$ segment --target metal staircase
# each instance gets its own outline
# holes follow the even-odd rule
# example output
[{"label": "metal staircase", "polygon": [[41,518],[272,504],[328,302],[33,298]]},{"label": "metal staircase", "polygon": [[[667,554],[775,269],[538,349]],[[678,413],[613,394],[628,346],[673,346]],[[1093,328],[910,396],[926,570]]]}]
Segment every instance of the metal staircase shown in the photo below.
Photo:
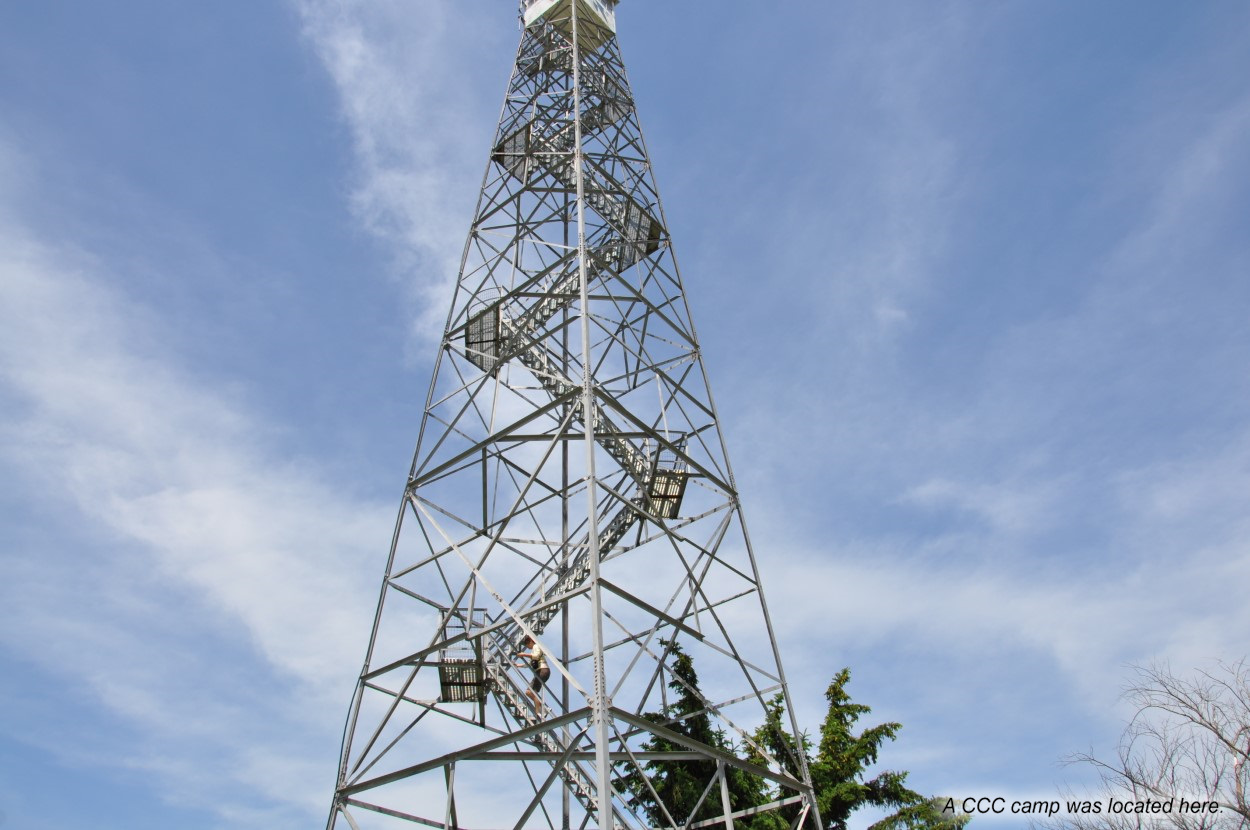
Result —
[{"label": "metal staircase", "polygon": [[[492,645],[492,650],[484,663],[488,683],[497,700],[523,728],[538,726],[543,721],[542,710],[536,712],[524,694],[525,682],[514,677],[510,645],[498,639]],[[570,792],[588,813],[598,814],[599,801],[593,781],[593,775],[588,773],[580,761],[570,759],[560,768],[560,776],[565,781]],[[535,734],[531,742],[543,752],[562,756],[570,747],[556,729]],[[624,818],[613,804],[613,811],[625,827]]]},{"label": "metal staircase", "polygon": [[[685,475],[680,466],[658,469],[656,454],[641,450],[623,435],[597,402],[592,401],[589,420],[585,415],[584,400],[579,398],[573,405],[572,420],[590,427],[596,440],[636,483],[638,494],[618,510],[600,533],[598,548],[601,552],[611,550],[637,521],[648,513],[667,519],[676,517]],[[570,303],[580,275],[574,269],[550,290],[543,299],[513,318],[503,311],[501,303],[478,315],[491,314],[498,327],[498,344],[488,361],[483,359],[479,366],[493,370],[513,355],[526,366],[552,398],[562,398],[580,388],[556,363],[555,358],[537,337],[539,329],[559,310]],[[587,579],[590,571],[588,538],[574,548],[579,551],[573,560],[556,572],[553,594],[558,595],[571,591]],[[535,633],[541,633],[559,609],[555,605],[538,610],[528,621]],[[505,639],[515,640],[520,634],[519,626],[504,628]],[[543,599],[542,590],[536,590],[525,606],[537,605]]]},{"label": "metal staircase", "polygon": [[[583,190],[587,203],[621,238],[619,266],[622,270],[658,249],[664,228],[648,207],[639,203],[628,189],[591,157],[584,155],[582,168]],[[492,157],[511,175],[522,181],[543,173],[549,174],[565,191],[577,192],[577,172],[573,157],[575,137],[572,125],[568,124],[552,135],[544,135],[539,124],[530,121],[504,137],[497,145]],[[616,110],[604,107],[605,114]]]},{"label": "metal staircase", "polygon": [[[605,553],[615,547],[633,525],[652,508],[654,483],[663,476],[684,478],[683,470],[656,470],[656,459],[623,437],[597,404],[592,402],[591,421],[596,439],[635,481],[639,492],[615,513],[598,535],[598,550]],[[520,625],[514,622],[491,635],[484,667],[489,688],[507,711],[524,727],[538,726],[543,717],[529,705],[524,693],[525,683],[514,678],[512,659],[523,633]],[[548,351],[532,339],[535,330],[561,306],[549,297],[543,304],[547,313],[534,313],[518,318],[523,324],[500,314],[500,326],[506,343],[529,343],[516,356],[555,398],[572,391],[574,382],[555,366]],[[568,594],[588,580],[592,569],[587,535],[576,547],[577,555],[556,572],[550,595],[540,586],[520,606],[538,610],[522,615],[531,631],[540,635],[560,610],[560,604],[544,604],[545,597]],[[580,763],[569,760],[559,771],[570,791],[589,813],[598,814],[598,801],[592,777],[588,776]],[[559,755],[569,748],[557,731],[539,732],[531,741],[543,751]],[[663,509],[652,511],[665,518],[674,518],[678,503],[663,502]],[[582,400],[574,404],[573,419],[585,423]],[[621,826],[628,826],[624,815],[611,805]]]},{"label": "metal staircase", "polygon": [[[492,374],[515,357],[555,400],[570,396],[582,387],[565,373],[556,357],[543,343],[543,326],[580,295],[580,269],[576,260],[549,278],[537,302],[511,310],[508,306],[516,291],[470,317],[463,329],[466,357],[481,369]],[[606,237],[588,251],[588,279],[596,283],[624,270],[658,249],[663,230],[658,220],[598,164],[587,159],[583,167],[583,190],[587,203],[608,225]],[[573,401],[571,419],[592,431],[597,442],[635,482],[636,495],[621,507],[598,533],[598,551],[610,552],[647,512],[666,518],[676,517],[677,502],[664,502],[661,510],[653,509],[652,494],[658,478],[684,481],[684,470],[657,470],[656,454],[635,446],[593,400],[587,416],[584,398]],[[532,119],[498,141],[491,158],[512,176],[523,181],[546,173],[568,192],[577,192],[573,126],[570,122],[549,136]],[[516,622],[489,635],[484,662],[486,682],[498,701],[523,728],[537,726],[543,719],[525,697],[526,680],[517,678],[512,660],[523,632]],[[544,604],[547,597],[572,593],[590,577],[591,569],[589,532],[572,548],[578,552],[556,571],[549,592],[539,585],[518,607],[538,609],[522,615],[529,629],[539,636],[560,610],[561,603]],[[590,100],[581,117],[583,137],[606,129],[627,116],[633,107],[627,93],[605,73],[583,75]],[[518,67],[529,74],[571,71],[571,47],[547,42],[547,47],[521,57]],[[579,762],[569,761],[559,771],[572,793],[589,813],[598,814],[598,798],[594,781]],[[563,754],[569,747],[555,730],[538,733],[531,741],[546,753]],[[614,805],[613,811],[624,825],[625,819]]]},{"label": "metal staircase", "polygon": [[[519,125],[514,124],[495,146],[491,158],[516,179],[524,182],[544,173],[549,174],[566,192],[577,192],[577,173],[573,159],[576,136],[573,121],[563,120],[552,130],[550,119],[532,115]],[[583,154],[582,183],[586,202],[620,237],[617,269],[623,270],[658,249],[664,229],[649,207],[640,203],[634,195],[589,154]],[[634,109],[631,97],[608,73],[590,71],[581,74],[585,99],[580,117],[582,141],[620,122]],[[572,47],[549,33],[547,38],[535,38],[531,53],[523,55],[517,64],[521,71],[534,76],[542,72],[572,73]]]}]

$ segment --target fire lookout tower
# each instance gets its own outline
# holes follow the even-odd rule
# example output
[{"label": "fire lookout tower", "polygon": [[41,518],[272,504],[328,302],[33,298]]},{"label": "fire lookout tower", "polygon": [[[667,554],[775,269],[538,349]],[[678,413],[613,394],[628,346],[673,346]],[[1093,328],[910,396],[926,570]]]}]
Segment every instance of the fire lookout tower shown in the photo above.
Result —
[{"label": "fire lookout tower", "polygon": [[[367,653],[349,711],[328,830],[384,828],[728,828],[774,811],[793,828],[820,827],[805,759],[779,756],[754,738],[772,699],[788,690],[687,302],[616,37],[615,0],[526,0],[521,6],[522,37],[464,253],[391,546]],[[681,808],[659,790],[678,773],[697,803]],[[690,666],[699,670],[699,707],[687,712],[674,704],[694,695]],[[763,797],[747,807],[734,801],[743,781]]]}]

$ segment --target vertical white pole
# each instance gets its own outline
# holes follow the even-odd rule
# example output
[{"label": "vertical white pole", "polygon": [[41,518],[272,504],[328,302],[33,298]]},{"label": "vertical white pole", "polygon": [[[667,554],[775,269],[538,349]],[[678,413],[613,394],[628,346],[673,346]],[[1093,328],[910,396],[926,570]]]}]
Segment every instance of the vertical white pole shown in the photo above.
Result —
[{"label": "vertical white pole", "polygon": [[585,236],[585,205],[584,166],[582,140],[579,25],[577,0],[570,2],[572,20],[573,69],[574,163],[577,196],[577,221],[578,263],[580,283],[580,316],[582,343],[582,407],[586,460],[590,574],[590,596],[592,607],[592,630],[594,685],[592,707],[598,788],[597,800],[599,825],[602,830],[613,830],[614,818],[611,801],[608,704],[606,692],[600,575],[600,553],[598,548],[597,491],[595,476],[594,395],[589,314],[588,259]]},{"label": "vertical white pole", "polygon": [[718,760],[718,774],[720,778],[720,783],[722,806],[722,812],[725,830],[734,830],[734,824],[731,814],[731,803],[727,780],[727,769],[723,760]]}]

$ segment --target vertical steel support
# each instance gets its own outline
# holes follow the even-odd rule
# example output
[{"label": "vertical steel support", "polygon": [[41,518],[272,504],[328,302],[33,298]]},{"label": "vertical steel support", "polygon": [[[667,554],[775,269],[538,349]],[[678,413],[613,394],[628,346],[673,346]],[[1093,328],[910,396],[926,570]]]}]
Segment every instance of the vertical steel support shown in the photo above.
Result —
[{"label": "vertical steel support", "polygon": [[457,826],[454,790],[455,784],[455,775],[456,765],[454,761],[447,765],[445,769],[445,775],[447,795],[444,824],[445,830],[456,830],[456,824]]},{"label": "vertical steel support", "polygon": [[[584,443],[586,459],[588,527],[598,527],[598,493],[595,460],[596,440],[594,418],[591,414],[596,411],[594,365],[594,356],[591,349],[589,275],[585,230],[586,226],[585,161],[583,154],[581,82],[581,52],[578,1],[570,2],[572,38],[572,76],[574,127],[573,158],[577,198],[577,249],[582,355],[582,411],[584,415]],[[601,830],[614,830],[610,756],[610,729],[604,659],[603,609],[598,535],[591,533],[589,537],[590,588],[593,661],[593,698],[591,704],[596,762],[599,822]]]},{"label": "vertical steel support", "polygon": [[722,807],[722,812],[725,830],[734,830],[734,824],[732,816],[732,809],[727,778],[727,770],[723,761],[718,761],[718,775],[720,779],[720,787]]}]

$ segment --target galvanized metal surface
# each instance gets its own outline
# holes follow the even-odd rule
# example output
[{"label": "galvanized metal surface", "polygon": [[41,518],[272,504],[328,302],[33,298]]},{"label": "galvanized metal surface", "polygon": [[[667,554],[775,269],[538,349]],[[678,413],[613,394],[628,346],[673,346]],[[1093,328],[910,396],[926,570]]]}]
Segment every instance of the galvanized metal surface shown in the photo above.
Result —
[{"label": "galvanized metal surface", "polygon": [[[614,31],[576,2],[553,3],[525,29],[466,247],[386,568],[364,667],[349,711],[329,827],[378,827],[646,827],[646,817],[628,793],[615,789],[622,776],[660,761],[706,771],[704,802],[720,805],[722,825],[763,810],[802,805],[798,824],[819,825],[803,758],[774,758],[752,737],[773,695],[788,693],[687,302]],[[686,684],[672,671],[678,642],[699,671],[703,710],[731,742],[754,751],[756,762],[691,739],[657,716]],[[776,800],[759,808],[731,810],[726,769],[757,776],[776,788]],[[552,673],[537,707],[525,695],[534,673],[516,658],[527,635],[541,647]]]}]

